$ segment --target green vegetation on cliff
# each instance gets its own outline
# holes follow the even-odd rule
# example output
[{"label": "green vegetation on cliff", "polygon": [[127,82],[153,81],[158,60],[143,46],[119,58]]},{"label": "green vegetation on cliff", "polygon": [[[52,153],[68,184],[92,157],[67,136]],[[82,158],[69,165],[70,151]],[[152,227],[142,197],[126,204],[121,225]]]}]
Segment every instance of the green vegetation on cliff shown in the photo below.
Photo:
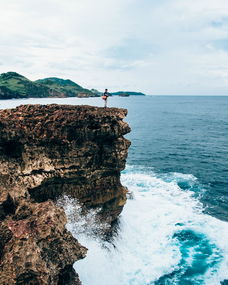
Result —
[{"label": "green vegetation on cliff", "polygon": [[58,78],[51,78],[41,79],[36,81],[32,81],[21,75],[15,72],[9,72],[0,74],[0,99],[25,98],[31,98],[54,97],[90,97],[96,95],[89,90],[84,88],[70,80],[66,80]]},{"label": "green vegetation on cliff", "polygon": [[84,88],[72,81],[68,79],[66,80],[54,77],[49,77],[51,78],[40,79],[35,82],[46,86],[50,88],[54,89],[59,92],[66,95],[63,97],[73,97],[77,96],[82,97],[90,97],[95,95],[89,90]]},{"label": "green vegetation on cliff", "polygon": [[[68,79],[64,79],[53,77],[41,79],[34,81],[32,81],[21,75],[15,72],[9,72],[0,74],[0,99],[26,98],[33,98],[56,97],[94,97],[101,96],[103,93],[95,89],[88,90]],[[112,95],[127,96],[133,95],[142,96],[146,95],[140,92],[125,91],[113,92]]]},{"label": "green vegetation on cliff", "polygon": [[19,74],[15,72],[9,72],[5,73],[0,74],[0,99],[22,98],[35,97],[60,97],[60,94],[43,85],[34,82]]},{"label": "green vegetation on cliff", "polygon": [[8,99],[17,98],[21,98],[20,94],[17,92],[13,91],[5,86],[0,86],[0,99]]}]

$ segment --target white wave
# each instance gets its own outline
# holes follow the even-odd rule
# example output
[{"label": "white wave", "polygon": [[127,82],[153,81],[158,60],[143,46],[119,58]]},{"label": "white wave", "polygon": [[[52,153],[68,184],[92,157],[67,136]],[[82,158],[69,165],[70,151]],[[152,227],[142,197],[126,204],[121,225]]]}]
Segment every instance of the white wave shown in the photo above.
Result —
[{"label": "white wave", "polygon": [[[193,191],[184,191],[178,186],[177,180],[181,178],[195,180],[193,176],[188,176],[180,174],[173,174],[173,180],[168,182],[155,176],[151,170],[145,171],[142,168],[137,174],[137,168],[130,167],[122,175],[122,183],[130,189],[134,194],[134,200],[128,200],[120,219],[120,230],[118,238],[115,241],[115,245],[104,243],[93,236],[77,231],[78,223],[74,221],[69,222],[69,228],[82,244],[89,248],[88,254],[85,259],[75,263],[75,269],[79,274],[83,285],[144,285],[151,284],[162,276],[170,273],[177,269],[182,258],[179,244],[173,238],[174,233],[181,229],[190,230],[205,235],[206,239],[214,246],[213,253],[208,258],[207,262],[214,258],[215,263],[214,267],[208,269],[206,273],[201,277],[206,285],[213,285],[220,284],[220,281],[228,277],[228,246],[227,242],[228,234],[228,224],[208,215],[202,213],[202,206],[197,199],[193,197]],[[94,227],[96,223],[91,223],[90,227]],[[80,220],[85,220],[81,216]]]}]

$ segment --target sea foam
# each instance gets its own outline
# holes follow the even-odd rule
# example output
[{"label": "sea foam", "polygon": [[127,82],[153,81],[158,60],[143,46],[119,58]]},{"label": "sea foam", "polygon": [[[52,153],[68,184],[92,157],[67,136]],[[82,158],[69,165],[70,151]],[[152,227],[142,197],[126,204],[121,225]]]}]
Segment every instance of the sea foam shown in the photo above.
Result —
[{"label": "sea foam", "polygon": [[122,174],[122,182],[132,193],[133,199],[129,199],[121,215],[118,236],[110,243],[104,241],[95,234],[98,228],[107,225],[97,225],[95,218],[96,213],[92,211],[85,216],[79,215],[76,220],[71,218],[74,211],[80,212],[73,200],[63,203],[69,218],[68,227],[79,241],[89,249],[87,257],[83,260],[75,263],[75,269],[79,274],[83,285],[115,285],[182,284],[195,284],[216,285],[228,277],[228,246],[227,242],[228,232],[228,224],[215,218],[203,213],[203,208],[195,194],[195,190],[200,191],[196,176],[177,173],[172,173],[164,175],[157,175],[149,168],[129,166]]}]

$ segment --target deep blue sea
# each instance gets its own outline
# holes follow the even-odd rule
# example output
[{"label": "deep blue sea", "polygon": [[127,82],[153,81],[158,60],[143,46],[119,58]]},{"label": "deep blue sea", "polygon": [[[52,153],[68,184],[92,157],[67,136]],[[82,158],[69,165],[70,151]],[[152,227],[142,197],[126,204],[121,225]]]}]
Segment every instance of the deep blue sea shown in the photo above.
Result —
[{"label": "deep blue sea", "polygon": [[[148,167],[153,167],[155,172],[160,175],[168,175],[175,172],[186,174],[190,174],[197,178],[197,183],[192,190],[199,194],[206,207],[206,211],[219,218],[228,221],[228,97],[182,97],[178,96],[164,97],[156,97],[136,98],[134,103],[128,107],[129,111],[128,121],[132,128],[132,133],[128,136],[132,142],[132,146],[129,153],[128,164],[133,165],[140,165]],[[188,182],[178,181],[179,185],[182,189],[189,188]]]},{"label": "deep blue sea", "polygon": [[[87,217],[80,217],[80,209],[75,200],[66,198],[64,205],[69,219],[68,227],[81,243],[89,248],[88,255],[85,259],[75,263],[75,267],[84,285],[202,285],[219,285],[223,280],[228,279],[228,132],[228,97],[186,96],[157,96],[133,97],[121,97],[109,98],[109,106],[128,108],[128,114],[126,120],[132,128],[132,132],[126,136],[132,143],[127,161],[127,166],[121,177],[123,185],[127,186],[132,195],[121,214],[118,235],[111,243],[105,242],[93,234],[98,225],[94,221],[94,212],[89,213]],[[103,102],[98,98],[85,99],[70,98],[66,99],[39,99],[0,101],[0,108],[12,107],[24,103],[51,103],[82,104],[102,106]]]}]

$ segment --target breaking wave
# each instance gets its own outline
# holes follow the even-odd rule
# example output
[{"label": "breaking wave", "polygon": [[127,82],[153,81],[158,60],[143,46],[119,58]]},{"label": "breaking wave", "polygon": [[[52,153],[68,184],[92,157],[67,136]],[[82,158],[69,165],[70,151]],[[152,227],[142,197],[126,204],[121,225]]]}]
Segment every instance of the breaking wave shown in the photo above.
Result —
[{"label": "breaking wave", "polygon": [[177,284],[184,285],[194,284],[216,285],[228,277],[228,246],[227,242],[228,230],[228,224],[204,213],[202,205],[199,201],[199,197],[203,191],[203,187],[198,182],[196,177],[180,173],[156,174],[151,168],[128,166],[122,174],[122,184],[128,187],[131,195],[120,217],[118,236],[111,242],[104,241],[97,233],[102,232],[102,228],[108,226],[96,223],[96,211],[91,211],[85,215],[81,215],[80,208],[74,200],[66,199],[63,203],[69,219],[68,228],[81,243],[89,249],[87,257],[83,260],[75,263],[75,270],[79,273],[81,281],[85,285],[153,285],[173,285]]}]

